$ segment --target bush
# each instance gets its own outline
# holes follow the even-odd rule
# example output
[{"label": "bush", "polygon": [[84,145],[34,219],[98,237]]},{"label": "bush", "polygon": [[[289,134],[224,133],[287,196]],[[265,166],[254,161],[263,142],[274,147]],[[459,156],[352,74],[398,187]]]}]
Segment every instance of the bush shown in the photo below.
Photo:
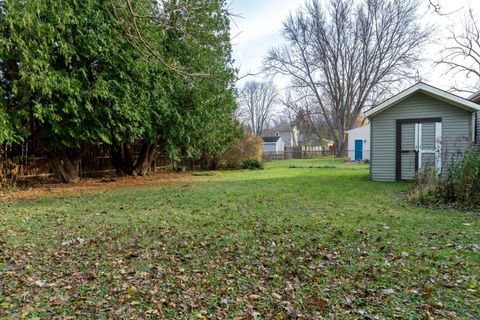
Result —
[{"label": "bush", "polygon": [[480,207],[480,152],[471,149],[460,161],[451,160],[449,165],[445,172],[440,176],[433,169],[427,169],[417,175],[411,187],[407,193],[407,199],[414,204],[431,206],[452,205],[456,207],[469,208],[476,208]]},{"label": "bush", "polygon": [[12,160],[4,160],[0,162],[0,191],[9,191],[15,189],[20,171],[20,166]]},{"label": "bush", "polygon": [[243,169],[256,170],[260,170],[264,168],[263,163],[256,159],[251,159],[247,160],[244,160],[242,163],[241,168]]},{"label": "bush", "polygon": [[416,205],[439,205],[437,190],[440,186],[440,180],[435,170],[429,168],[417,174],[410,188],[407,193],[407,199],[412,203]]},{"label": "bush", "polygon": [[243,161],[254,160],[261,162],[262,152],[262,147],[263,141],[261,138],[254,135],[248,132],[245,132],[242,138],[232,145],[224,154],[219,157],[219,167],[222,168],[235,169],[239,169],[243,167]]}]

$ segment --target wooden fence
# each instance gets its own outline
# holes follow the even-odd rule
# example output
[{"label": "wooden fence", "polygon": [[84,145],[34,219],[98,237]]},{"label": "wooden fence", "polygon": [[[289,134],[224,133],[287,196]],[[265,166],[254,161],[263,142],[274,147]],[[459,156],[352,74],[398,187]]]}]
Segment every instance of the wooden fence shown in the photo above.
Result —
[{"label": "wooden fence", "polygon": [[[16,180],[43,179],[48,179],[54,176],[47,157],[43,156],[35,147],[32,143],[27,143],[11,147],[0,147],[0,176],[14,175]],[[80,178],[86,177],[101,176],[115,172],[115,168],[112,159],[109,146],[104,144],[100,144],[91,147],[84,157],[80,160],[79,171]],[[176,164],[176,168],[182,170],[202,170],[202,161],[183,157]],[[153,164],[153,171],[158,172],[164,172],[173,170],[168,161],[164,156],[159,156]],[[140,148],[133,145],[132,150],[134,161],[138,156]]]},{"label": "wooden fence", "polygon": [[[113,164],[109,146],[103,144],[99,144],[89,151],[85,157],[80,161],[80,177],[95,176],[102,175],[115,172],[115,168]],[[183,157],[176,163],[176,168],[184,170],[201,170],[202,166],[201,161]],[[152,171],[157,172],[164,172],[174,170],[167,160],[162,154],[153,162]],[[140,150],[140,145],[132,146],[132,151],[133,159],[137,160]]]},{"label": "wooden fence", "polygon": [[[0,147],[0,169],[7,171],[14,172],[18,179],[30,179],[43,178],[48,179],[54,176],[49,164],[48,158],[46,158],[32,141],[12,147]],[[115,172],[115,168],[109,146],[104,144],[99,144],[90,148],[80,163],[79,173],[80,177],[84,177],[101,176]],[[303,150],[287,150],[283,152],[266,152],[262,154],[262,161],[298,159],[306,159],[323,158],[327,160],[335,157],[333,150],[307,151]],[[176,168],[183,170],[200,170],[207,167],[208,165],[199,160],[195,160],[184,157],[179,160],[176,164]],[[159,156],[153,164],[153,171],[158,172],[164,172],[173,170],[168,161],[164,156]],[[141,145],[132,145],[132,152],[134,160],[137,158],[140,150]]]},{"label": "wooden fence", "polygon": [[269,161],[278,160],[301,159],[310,159],[335,156],[334,152],[330,150],[312,151],[290,150],[280,152],[266,152],[262,153],[262,161],[268,162]]}]

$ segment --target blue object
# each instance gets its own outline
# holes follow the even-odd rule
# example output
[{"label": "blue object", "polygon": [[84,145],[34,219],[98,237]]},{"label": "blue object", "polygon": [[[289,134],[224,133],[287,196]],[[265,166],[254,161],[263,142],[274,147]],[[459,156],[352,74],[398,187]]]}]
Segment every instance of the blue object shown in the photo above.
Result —
[{"label": "blue object", "polygon": [[355,140],[355,161],[362,161],[363,159],[363,140],[361,139],[357,139],[359,140]]}]

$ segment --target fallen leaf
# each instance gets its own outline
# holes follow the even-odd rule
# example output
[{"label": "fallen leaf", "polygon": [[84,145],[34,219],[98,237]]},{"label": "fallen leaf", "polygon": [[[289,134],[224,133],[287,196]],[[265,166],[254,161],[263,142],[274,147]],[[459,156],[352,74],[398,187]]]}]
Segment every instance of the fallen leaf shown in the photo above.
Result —
[{"label": "fallen leaf", "polygon": [[317,299],[316,305],[320,308],[326,308],[328,305],[328,300],[324,299],[319,299],[318,301]]},{"label": "fallen leaf", "polygon": [[395,291],[396,290],[389,288],[391,289],[386,289],[382,291],[382,295],[384,296],[388,296],[392,295]]},{"label": "fallen leaf", "polygon": [[259,299],[260,297],[260,296],[255,294],[251,294],[249,297],[250,300],[254,300],[255,301]]},{"label": "fallen leaf", "polygon": [[40,287],[45,287],[47,284],[48,283],[44,280],[37,280],[36,282],[35,280],[35,285],[36,285]]},{"label": "fallen leaf", "polygon": [[282,296],[277,293],[272,293],[272,297],[273,297],[278,300],[281,300],[282,298]]},{"label": "fallen leaf", "polygon": [[82,245],[86,242],[83,238],[79,237],[77,237],[72,239],[64,241],[60,244],[63,246],[70,246],[74,245],[78,243],[78,244]]}]

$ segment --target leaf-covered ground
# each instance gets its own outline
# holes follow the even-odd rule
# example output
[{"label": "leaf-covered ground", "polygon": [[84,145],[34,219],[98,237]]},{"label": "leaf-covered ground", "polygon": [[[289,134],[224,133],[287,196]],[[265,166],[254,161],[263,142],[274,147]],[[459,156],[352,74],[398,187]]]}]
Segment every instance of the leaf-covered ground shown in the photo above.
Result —
[{"label": "leaf-covered ground", "polygon": [[480,233],[478,213],[432,210],[412,207],[402,201],[401,193],[407,185],[402,183],[376,183],[367,181],[368,170],[365,166],[342,165],[337,168],[323,168],[319,161],[273,161],[262,171],[214,173],[187,185],[165,186],[110,190],[102,193],[73,196],[41,198],[36,201],[2,205],[0,219],[0,318],[67,318],[97,319],[101,318],[240,319],[370,319],[435,319],[439,318],[470,319],[480,318]]}]

